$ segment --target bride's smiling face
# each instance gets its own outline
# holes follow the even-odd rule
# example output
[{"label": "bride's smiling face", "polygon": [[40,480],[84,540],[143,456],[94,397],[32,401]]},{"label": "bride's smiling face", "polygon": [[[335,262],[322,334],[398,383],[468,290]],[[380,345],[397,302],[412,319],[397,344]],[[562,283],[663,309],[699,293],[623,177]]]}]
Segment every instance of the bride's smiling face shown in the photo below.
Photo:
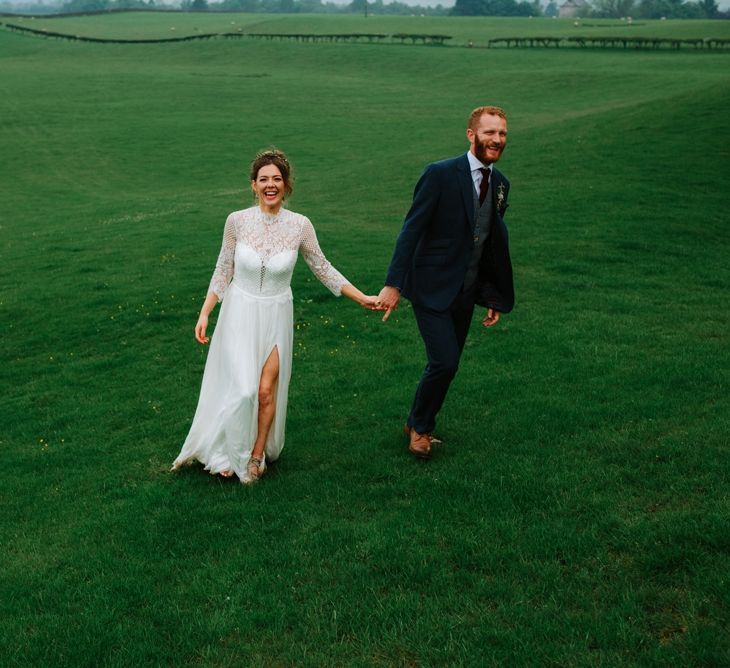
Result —
[{"label": "bride's smiling face", "polygon": [[261,209],[270,213],[277,213],[281,207],[286,191],[286,186],[285,181],[279,169],[276,165],[270,164],[260,168],[255,179],[252,183],[253,192],[257,195]]}]

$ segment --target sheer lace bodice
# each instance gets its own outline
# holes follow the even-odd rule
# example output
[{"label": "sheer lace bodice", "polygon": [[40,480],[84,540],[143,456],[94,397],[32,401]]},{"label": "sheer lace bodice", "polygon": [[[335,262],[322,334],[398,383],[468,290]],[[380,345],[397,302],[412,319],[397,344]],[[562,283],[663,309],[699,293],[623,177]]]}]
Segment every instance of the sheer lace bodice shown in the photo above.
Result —
[{"label": "sheer lace bodice", "polygon": [[298,250],[314,274],[333,294],[339,295],[343,286],[348,283],[347,279],[330,264],[320,249],[312,223],[304,216],[282,208],[277,214],[267,214],[257,206],[231,213],[226,221],[222,246],[210,284],[208,293],[214,292],[221,301],[231,280],[251,295],[272,296],[285,292],[290,286]]}]

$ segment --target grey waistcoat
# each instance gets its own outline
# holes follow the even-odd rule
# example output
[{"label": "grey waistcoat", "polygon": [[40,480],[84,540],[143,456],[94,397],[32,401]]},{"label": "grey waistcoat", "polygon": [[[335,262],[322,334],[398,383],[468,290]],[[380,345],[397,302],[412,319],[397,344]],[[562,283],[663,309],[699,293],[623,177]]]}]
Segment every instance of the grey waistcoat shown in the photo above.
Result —
[{"label": "grey waistcoat", "polygon": [[493,214],[492,193],[488,192],[484,202],[480,207],[479,203],[478,196],[474,189],[473,194],[475,211],[474,242],[474,249],[467,270],[464,281],[464,291],[470,290],[476,282],[481,258],[485,241],[489,235]]}]

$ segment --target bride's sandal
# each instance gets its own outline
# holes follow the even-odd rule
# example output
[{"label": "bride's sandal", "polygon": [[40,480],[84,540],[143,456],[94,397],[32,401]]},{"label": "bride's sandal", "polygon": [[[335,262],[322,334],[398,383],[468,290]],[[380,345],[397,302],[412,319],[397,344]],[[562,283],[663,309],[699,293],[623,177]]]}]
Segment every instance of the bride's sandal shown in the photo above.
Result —
[{"label": "bride's sandal", "polygon": [[247,477],[243,484],[253,484],[257,482],[263,474],[266,468],[262,464],[262,458],[250,457],[247,466]]}]

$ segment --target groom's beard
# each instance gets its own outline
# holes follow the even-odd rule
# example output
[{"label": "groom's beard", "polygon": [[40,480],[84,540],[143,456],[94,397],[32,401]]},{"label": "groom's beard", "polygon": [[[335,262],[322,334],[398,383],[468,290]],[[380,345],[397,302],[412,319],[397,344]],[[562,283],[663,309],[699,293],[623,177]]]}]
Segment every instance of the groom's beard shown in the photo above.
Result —
[{"label": "groom's beard", "polygon": [[475,136],[475,155],[483,164],[490,164],[498,161],[499,160],[504,149],[504,143],[499,146],[499,148],[492,148],[492,154],[490,157],[489,153],[490,141],[488,140],[484,142],[480,141],[478,137]]}]

